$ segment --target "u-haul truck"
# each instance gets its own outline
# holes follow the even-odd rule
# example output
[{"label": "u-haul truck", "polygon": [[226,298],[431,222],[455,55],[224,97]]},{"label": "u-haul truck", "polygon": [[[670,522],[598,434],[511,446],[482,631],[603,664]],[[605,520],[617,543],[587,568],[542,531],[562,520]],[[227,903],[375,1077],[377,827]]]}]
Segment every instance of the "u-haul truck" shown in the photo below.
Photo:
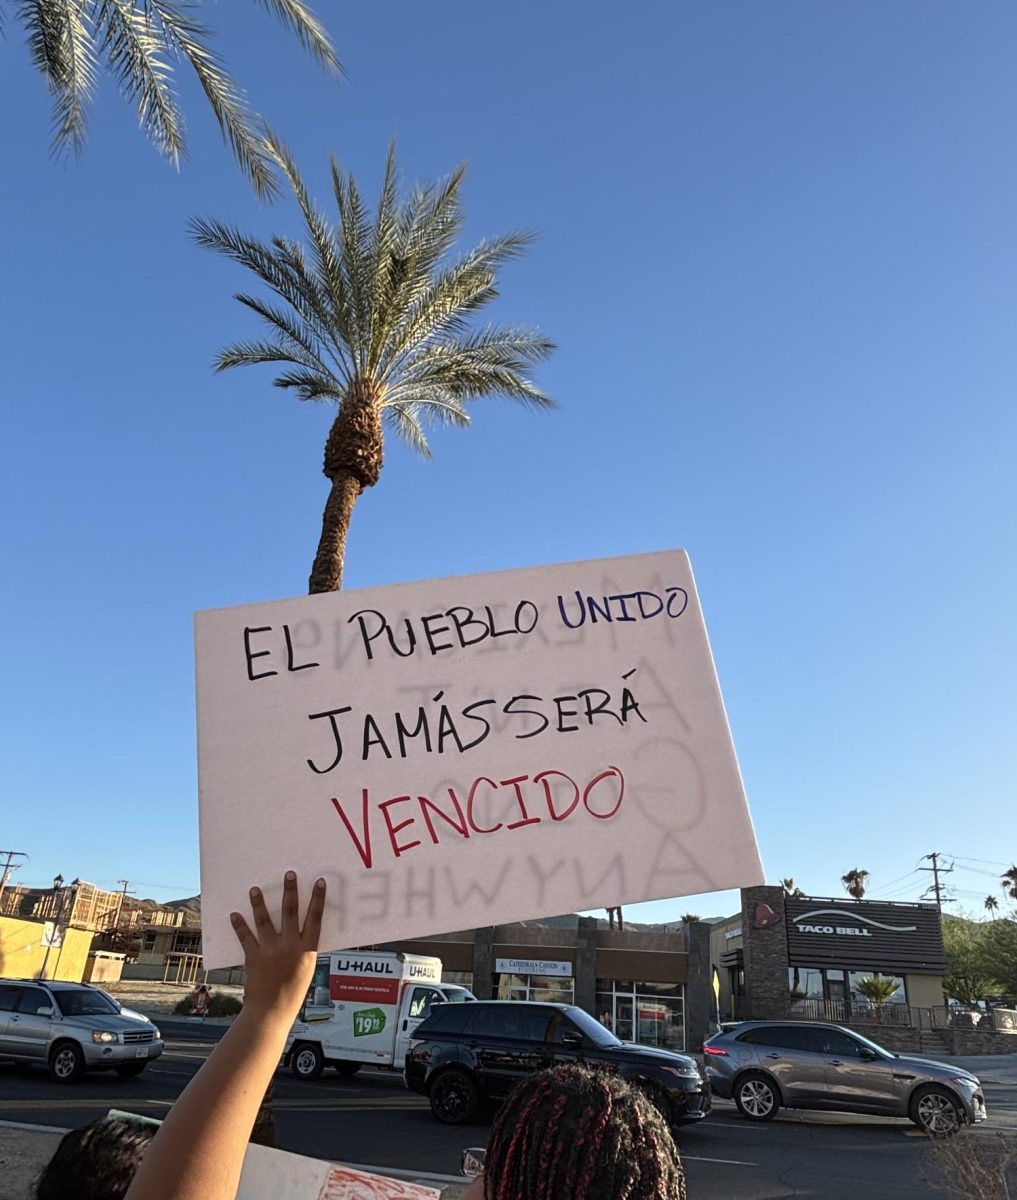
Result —
[{"label": "u-haul truck", "polygon": [[299,1018],[294,1023],[286,1043],[285,1060],[299,1079],[316,1079],[328,1064],[345,1076],[354,1074],[365,1064],[402,1069],[409,1037],[436,1003],[474,1001],[472,993],[460,986],[441,982],[442,963],[438,958],[401,953],[347,951],[318,955],[315,973]]}]

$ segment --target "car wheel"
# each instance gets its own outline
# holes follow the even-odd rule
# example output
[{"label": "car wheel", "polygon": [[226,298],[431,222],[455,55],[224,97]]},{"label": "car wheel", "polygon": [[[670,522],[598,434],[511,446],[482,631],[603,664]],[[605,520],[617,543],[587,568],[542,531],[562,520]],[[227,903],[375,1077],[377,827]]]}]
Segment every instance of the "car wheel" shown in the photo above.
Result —
[{"label": "car wheel", "polygon": [[333,1064],[336,1071],[342,1077],[350,1077],[356,1074],[361,1068],[363,1064],[358,1062],[343,1061],[339,1061]]},{"label": "car wheel", "polygon": [[140,1063],[132,1063],[122,1064],[115,1067],[116,1074],[121,1077],[130,1078],[138,1076],[145,1070],[147,1063]]},{"label": "car wheel", "polygon": [[429,1089],[429,1097],[432,1113],[442,1123],[453,1125],[462,1125],[472,1120],[476,1114],[479,1106],[479,1092],[473,1081],[460,1070],[447,1070],[436,1079]]},{"label": "car wheel", "polygon": [[779,1095],[775,1084],[763,1074],[754,1073],[742,1076],[734,1090],[734,1099],[740,1114],[750,1120],[765,1121],[774,1119],[780,1106]]},{"label": "car wheel", "polygon": [[303,1043],[295,1047],[291,1053],[290,1065],[292,1074],[299,1079],[308,1081],[317,1079],[323,1072],[325,1064],[324,1056],[319,1045],[312,1043]]},{"label": "car wheel", "polygon": [[85,1062],[83,1053],[77,1044],[65,1041],[57,1044],[51,1052],[49,1060],[49,1069],[50,1077],[55,1081],[61,1083],[73,1083],[81,1078],[85,1070]]},{"label": "car wheel", "polygon": [[933,1137],[947,1137],[955,1135],[965,1123],[964,1113],[957,1101],[947,1089],[931,1085],[916,1090],[910,1102],[909,1113],[911,1120],[924,1132]]}]

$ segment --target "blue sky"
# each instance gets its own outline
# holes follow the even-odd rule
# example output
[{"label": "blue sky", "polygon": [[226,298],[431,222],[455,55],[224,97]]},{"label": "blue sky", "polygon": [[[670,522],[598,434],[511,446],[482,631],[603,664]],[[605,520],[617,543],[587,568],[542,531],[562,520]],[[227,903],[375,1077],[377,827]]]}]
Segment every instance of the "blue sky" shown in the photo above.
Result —
[{"label": "blue sky", "polygon": [[[691,553],[768,877],[791,875],[812,895],[837,894],[847,868],[869,869],[873,895],[916,898],[928,877],[908,873],[932,849],[957,857],[958,906],[976,910],[1016,851],[1015,831],[1014,392],[1017,365],[1017,13],[1005,3],[640,4],[449,3],[322,7],[349,75],[341,87],[321,75],[253,4],[213,13],[232,34],[230,61],[324,199],[329,149],[373,191],[393,134],[407,178],[434,178],[467,159],[470,237],[535,226],[543,240],[507,273],[497,316],[541,326],[561,347],[539,378],[562,408],[541,416],[495,401],[476,406],[470,432],[437,432],[430,465],[390,441],[382,482],[356,509],[345,582],[356,586],[683,546]],[[230,299],[244,275],[186,240],[187,218],[215,214],[254,230],[300,233],[293,204],[258,207],[188,79],[185,85],[193,161],[178,174],[160,162],[109,85],[99,92],[88,150],[78,165],[49,160],[47,99],[14,29],[0,46],[4,162],[0,380],[5,468],[0,478],[3,644],[1,846],[30,853],[19,879],[44,884],[58,871],[164,899],[196,891],[198,877],[191,623],[193,610],[297,594],[304,590],[326,492],[319,461],[331,410],[299,404],[271,387],[267,368],[214,377],[208,366],[218,346],[254,331],[253,317]],[[632,906],[633,920],[734,911],[735,895]]]}]

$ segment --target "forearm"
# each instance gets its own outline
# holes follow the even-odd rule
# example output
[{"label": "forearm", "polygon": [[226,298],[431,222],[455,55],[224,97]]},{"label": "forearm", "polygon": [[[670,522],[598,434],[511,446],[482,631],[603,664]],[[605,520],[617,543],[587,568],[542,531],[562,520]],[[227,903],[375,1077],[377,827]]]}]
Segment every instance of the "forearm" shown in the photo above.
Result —
[{"label": "forearm", "polygon": [[160,1132],[149,1147],[127,1195],[127,1200],[234,1200],[250,1133],[263,1097],[280,1058],[291,1022],[287,1013],[260,1015],[245,1008],[174,1104]]}]

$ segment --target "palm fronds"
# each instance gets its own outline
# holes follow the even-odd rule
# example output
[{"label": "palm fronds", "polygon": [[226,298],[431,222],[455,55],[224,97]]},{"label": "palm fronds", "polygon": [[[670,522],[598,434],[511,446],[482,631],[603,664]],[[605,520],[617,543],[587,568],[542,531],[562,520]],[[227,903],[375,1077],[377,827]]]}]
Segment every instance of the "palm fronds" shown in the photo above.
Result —
[{"label": "palm fronds", "polygon": [[[279,190],[275,159],[261,124],[213,46],[213,31],[195,15],[196,4],[187,0],[18,0],[15,12],[26,33],[31,61],[46,79],[53,96],[53,148],[56,153],[81,151],[86,137],[86,111],[93,94],[100,65],[115,79],[125,97],[136,106],[140,126],[162,155],[175,165],[187,156],[183,117],[173,83],[175,62],[182,59],[192,68],[229,146],[260,197],[268,196]],[[262,6],[279,19],[329,72],[342,72],[325,28],[301,0],[259,0]]]},{"label": "palm fronds", "polygon": [[390,147],[377,206],[370,212],[353,177],[331,162],[333,221],[314,203],[291,155],[279,140],[268,134],[270,153],[290,184],[304,220],[305,236],[301,244],[277,236],[265,242],[215,220],[193,220],[190,231],[198,244],[217,250],[255,274],[284,303],[280,305],[241,292],[236,298],[268,325],[268,341],[238,343],[219,353],[216,369],[261,363],[289,363],[274,382],[305,400],[331,399],[340,405],[354,384],[367,385],[387,426],[421,454],[429,455],[425,426],[470,423],[466,405],[477,398],[500,395],[543,410],[554,403],[533,381],[533,368],[551,355],[555,345],[536,331],[513,324],[471,328],[471,318],[498,295],[498,270],[530,247],[535,235],[524,231],[486,240],[457,258],[453,252],[464,222],[461,166],[443,183],[415,187],[402,200],[394,147]]},{"label": "palm fronds", "polygon": [[26,33],[32,63],[45,77],[54,98],[53,126],[54,144],[71,148],[76,154],[84,144],[86,130],[85,111],[94,90],[96,67],[96,51],[86,9],[76,0],[21,0],[16,10]]}]

